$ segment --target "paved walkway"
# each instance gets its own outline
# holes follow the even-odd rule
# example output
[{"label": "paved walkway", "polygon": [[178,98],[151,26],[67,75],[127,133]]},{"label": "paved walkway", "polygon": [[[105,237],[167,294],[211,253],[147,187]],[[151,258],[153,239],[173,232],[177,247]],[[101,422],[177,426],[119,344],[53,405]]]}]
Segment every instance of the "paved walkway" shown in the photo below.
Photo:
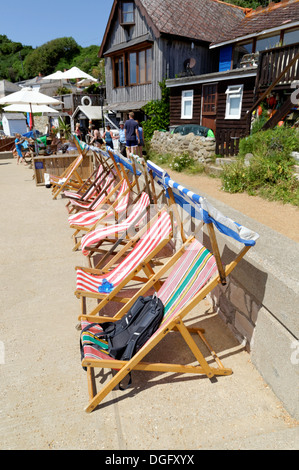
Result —
[{"label": "paved walkway", "polygon": [[[75,288],[75,266],[85,264],[83,254],[72,252],[71,232],[67,224],[67,214],[64,200],[52,201],[50,190],[36,186],[32,177],[33,171],[27,167],[17,166],[15,160],[0,160],[1,228],[1,261],[0,268],[1,284],[0,345],[4,351],[0,357],[0,449],[66,449],[131,450],[260,449],[299,449],[299,429],[250,362],[250,358],[206,302],[196,308],[192,315],[196,320],[201,319],[210,340],[226,366],[233,369],[233,375],[219,378],[213,382],[204,377],[140,372],[133,374],[133,386],[124,392],[115,390],[106,398],[101,407],[91,414],[85,414],[84,408],[88,400],[86,376],[80,365],[79,334],[75,327],[81,306],[73,293]],[[174,354],[177,360],[188,360],[183,344],[175,339],[175,334],[166,338],[151,356],[160,359]],[[100,384],[107,376],[99,374],[96,380]]]}]

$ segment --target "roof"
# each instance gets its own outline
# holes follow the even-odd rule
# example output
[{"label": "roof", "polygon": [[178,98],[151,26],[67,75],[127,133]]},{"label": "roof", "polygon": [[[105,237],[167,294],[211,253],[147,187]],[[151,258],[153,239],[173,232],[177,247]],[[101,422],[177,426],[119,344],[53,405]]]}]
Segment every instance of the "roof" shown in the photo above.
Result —
[{"label": "roof", "polygon": [[0,81],[0,97],[3,97],[8,95],[9,94],[20,90],[21,88],[17,85],[4,79]]},{"label": "roof", "polygon": [[251,77],[255,77],[257,73],[257,67],[247,67],[229,70],[221,72],[215,72],[206,74],[170,79],[166,80],[166,86],[170,88],[189,85],[209,83],[239,79]]},{"label": "roof", "polygon": [[13,112],[9,113],[5,113],[4,112],[3,117],[4,115],[7,120],[25,120],[25,118],[24,114],[20,113]]},{"label": "roof", "polygon": [[102,115],[101,112],[101,107],[99,106],[90,106],[86,105],[88,106],[78,106],[74,112],[72,116],[73,119],[78,113],[78,112],[82,112],[89,120],[101,120]]},{"label": "roof", "polygon": [[136,0],[136,4],[140,3],[143,7],[161,34],[179,36],[209,42],[215,41],[219,36],[219,31],[224,35],[229,33],[245,16],[245,9],[223,2],[216,0],[179,0],[163,0],[163,3],[159,0]]},{"label": "roof", "polygon": [[[219,39],[219,32],[225,36],[238,25],[245,15],[246,9],[217,0],[175,0],[135,0],[136,6],[156,37],[163,35],[173,36],[191,39],[210,43]],[[108,35],[111,30],[112,21],[118,13],[116,8],[120,0],[114,0],[109,19],[106,28],[99,54],[99,58],[103,56]]]},{"label": "roof", "polygon": [[135,101],[121,102],[108,104],[105,108],[107,110],[123,112],[130,111],[135,111],[139,110],[149,102],[145,100],[141,100],[143,101]]},{"label": "roof", "polygon": [[239,25],[226,34],[222,34],[212,45],[216,45],[225,42],[232,41],[238,38],[257,34],[263,31],[272,29],[283,26],[285,28],[299,21],[299,0],[285,0],[279,3],[272,3],[266,7],[259,6],[256,10],[251,10],[246,12],[246,16],[242,19]]},{"label": "roof", "polygon": [[150,33],[146,34],[138,37],[126,42],[122,43],[116,44],[106,51],[104,55],[108,55],[114,52],[122,50],[145,42],[153,42],[153,39]]}]

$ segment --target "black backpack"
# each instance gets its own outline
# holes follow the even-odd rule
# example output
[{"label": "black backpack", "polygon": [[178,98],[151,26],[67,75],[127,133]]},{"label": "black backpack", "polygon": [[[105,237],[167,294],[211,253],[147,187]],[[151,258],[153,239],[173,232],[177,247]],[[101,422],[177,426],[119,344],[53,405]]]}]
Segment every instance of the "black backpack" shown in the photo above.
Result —
[{"label": "black backpack", "polygon": [[[164,315],[164,305],[155,293],[153,296],[139,297],[125,316],[116,322],[94,323],[90,324],[82,330],[81,335],[93,326],[100,325],[104,332],[92,335],[96,338],[106,340],[108,344],[108,354],[112,357],[119,360],[128,360],[140,349],[159,327]],[[91,341],[90,344],[97,349],[100,347]],[[82,344],[81,340],[81,358],[84,357]],[[85,340],[85,345],[87,344]]]}]

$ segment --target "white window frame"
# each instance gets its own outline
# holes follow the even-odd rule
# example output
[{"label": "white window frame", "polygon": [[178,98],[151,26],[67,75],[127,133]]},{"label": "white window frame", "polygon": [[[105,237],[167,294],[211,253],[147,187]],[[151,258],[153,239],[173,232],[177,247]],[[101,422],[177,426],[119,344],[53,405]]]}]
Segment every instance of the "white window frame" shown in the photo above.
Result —
[{"label": "white window frame", "polygon": [[[181,119],[192,119],[193,117],[193,104],[194,94],[194,90],[184,90],[182,91],[181,106]],[[189,101],[190,103],[191,101],[191,113],[189,114],[185,114],[184,111],[185,107],[185,103]],[[191,91],[192,95],[193,96],[186,96],[187,92],[189,95]]]},{"label": "white window frame", "polygon": [[[225,119],[233,119],[237,120],[241,118],[242,103],[243,97],[243,90],[244,86],[243,84],[241,85],[236,85],[228,86],[228,87],[225,93],[226,95],[226,106]],[[231,114],[230,109],[230,100],[233,98],[239,98],[239,107],[238,114]]]}]

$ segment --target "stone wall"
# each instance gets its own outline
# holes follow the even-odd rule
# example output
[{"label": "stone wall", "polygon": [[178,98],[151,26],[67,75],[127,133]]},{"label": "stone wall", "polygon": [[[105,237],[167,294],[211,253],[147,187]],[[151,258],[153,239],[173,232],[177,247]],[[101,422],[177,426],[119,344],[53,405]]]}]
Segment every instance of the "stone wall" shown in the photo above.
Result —
[{"label": "stone wall", "polygon": [[[214,205],[226,215],[257,232],[260,236],[255,247],[250,250],[228,278],[226,286],[218,285],[209,296],[214,308],[249,353],[253,364],[289,412],[295,419],[299,419],[299,403],[298,399],[299,381],[299,318],[298,314],[299,296],[298,271],[299,261],[298,243],[251,219],[218,201],[209,198]],[[222,261],[227,265],[240,250],[240,244],[226,237],[217,237]],[[208,240],[204,240],[205,244],[209,245]]]},{"label": "stone wall", "polygon": [[187,153],[196,160],[203,164],[207,164],[211,162],[215,152],[216,143],[214,138],[206,137],[208,138],[196,136],[192,133],[185,136],[178,134],[172,134],[169,132],[165,132],[155,131],[151,141],[151,149],[161,155],[170,154],[177,156]]}]

